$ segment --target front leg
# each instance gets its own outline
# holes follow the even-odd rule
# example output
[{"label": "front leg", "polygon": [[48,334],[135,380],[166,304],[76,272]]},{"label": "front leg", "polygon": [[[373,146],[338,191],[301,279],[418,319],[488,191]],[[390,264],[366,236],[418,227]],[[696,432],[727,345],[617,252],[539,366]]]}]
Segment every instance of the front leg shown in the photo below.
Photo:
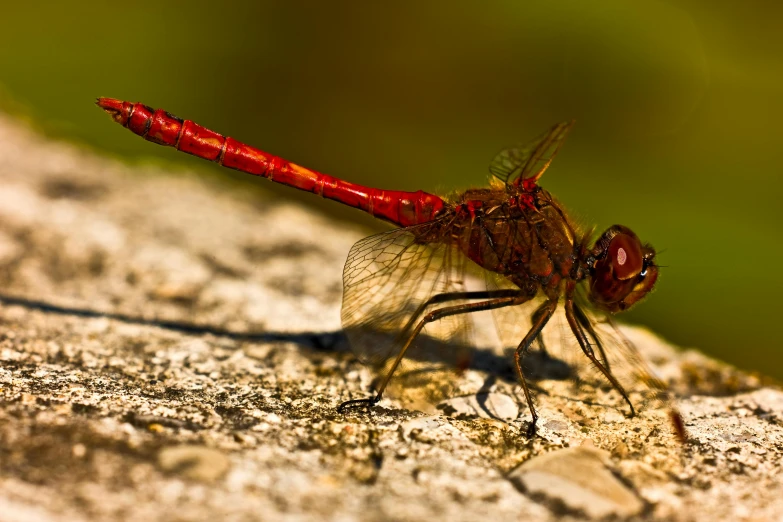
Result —
[{"label": "front leg", "polygon": [[516,370],[526,398],[531,415],[531,421],[526,432],[528,438],[534,436],[536,431],[536,425],[538,418],[533,402],[531,393],[527,384],[522,367],[522,359],[529,351],[530,346],[539,335],[556,310],[557,304],[557,300],[546,300],[532,315],[532,327],[517,348],[514,357]]},{"label": "front leg", "polygon": [[568,295],[565,302],[565,310],[566,318],[570,328],[576,337],[583,352],[593,364],[622,396],[630,408],[630,415],[632,418],[636,414],[635,409],[627,393],[624,388],[604,364],[597,358],[581,325],[575,313],[574,308],[575,307],[572,296]]}]

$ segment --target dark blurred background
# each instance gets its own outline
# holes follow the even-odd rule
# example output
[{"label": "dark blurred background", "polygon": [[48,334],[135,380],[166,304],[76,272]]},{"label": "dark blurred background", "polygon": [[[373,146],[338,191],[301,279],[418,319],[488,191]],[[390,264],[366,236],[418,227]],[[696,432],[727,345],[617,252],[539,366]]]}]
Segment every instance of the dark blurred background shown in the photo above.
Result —
[{"label": "dark blurred background", "polygon": [[[560,120],[577,118],[577,125],[542,182],[580,219],[603,229],[614,223],[626,224],[661,251],[662,274],[656,294],[625,316],[627,321],[645,324],[678,345],[693,346],[745,368],[783,378],[783,355],[777,321],[783,281],[777,264],[783,259],[781,190],[783,98],[783,3],[699,0],[675,2],[523,2],[258,2],[157,1],[56,3],[12,2],[3,7],[0,35],[0,87],[3,109],[29,118],[50,135],[80,142],[131,161],[161,161],[206,171],[218,168],[138,139],[109,121],[92,103],[96,96],[118,97],[163,108],[301,164],[354,181],[386,188],[445,192],[485,183],[488,162],[501,147],[533,138]],[[359,213],[274,184],[225,171],[226,178],[303,202],[335,217],[383,229]]]}]

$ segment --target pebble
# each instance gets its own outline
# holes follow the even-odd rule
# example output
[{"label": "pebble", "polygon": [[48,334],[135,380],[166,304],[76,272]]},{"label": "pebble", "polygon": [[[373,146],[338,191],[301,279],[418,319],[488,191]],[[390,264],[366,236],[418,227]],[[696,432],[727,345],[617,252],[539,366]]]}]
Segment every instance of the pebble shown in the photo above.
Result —
[{"label": "pebble", "polygon": [[181,445],[164,448],[158,453],[158,465],[164,471],[175,473],[187,478],[204,482],[211,482],[221,477],[228,471],[230,464],[228,457],[220,451],[202,446],[188,445]]},{"label": "pebble", "polygon": [[481,394],[452,398],[442,402],[437,407],[446,415],[452,417],[461,419],[470,418],[482,418],[511,421],[517,418],[519,414],[519,406],[512,398],[507,395],[498,393],[481,393]]},{"label": "pebble", "polygon": [[437,429],[442,424],[437,416],[426,416],[424,417],[420,417],[409,420],[401,424],[399,429],[403,436],[407,438],[414,431],[428,431]]},{"label": "pebble", "polygon": [[508,479],[526,493],[540,494],[550,499],[556,499],[571,509],[581,511],[591,518],[602,518],[610,516],[628,517],[638,514],[645,506],[636,494],[615,477],[606,464],[609,460],[609,453],[590,446],[579,446],[559,450],[534,457],[511,472]]}]

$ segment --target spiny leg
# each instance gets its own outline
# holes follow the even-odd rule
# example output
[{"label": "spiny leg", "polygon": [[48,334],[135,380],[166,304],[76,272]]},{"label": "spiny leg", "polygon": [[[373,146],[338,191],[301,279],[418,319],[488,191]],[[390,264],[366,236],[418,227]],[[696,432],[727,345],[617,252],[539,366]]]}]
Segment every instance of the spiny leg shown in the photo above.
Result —
[{"label": "spiny leg", "polygon": [[[529,298],[520,291],[514,291],[514,295],[508,295],[508,291],[502,290],[504,296],[474,303],[468,303],[446,307],[434,310],[423,317],[409,335],[397,355],[389,370],[378,388],[377,394],[370,398],[345,401],[338,406],[337,411],[342,412],[347,408],[357,406],[365,406],[369,407],[379,402],[394,373],[403,359],[407,350],[426,324],[449,316],[488,310],[521,304]],[[491,294],[492,292],[483,292],[480,294]]]},{"label": "spiny leg", "polygon": [[[434,295],[418,307],[414,314],[413,313],[405,326],[400,331],[400,338],[404,338],[410,330],[429,307],[438,304],[459,300],[466,300],[491,299],[503,297],[516,297],[521,292],[517,289],[497,289],[499,290],[475,291],[447,292]],[[469,356],[457,363],[457,368],[460,375],[469,367],[471,360]]]},{"label": "spiny leg", "polygon": [[599,351],[604,364],[607,371],[611,372],[611,368],[602,343],[601,343],[599,338],[589,319],[578,304],[574,302],[573,307],[575,316],[579,323],[587,332],[592,338]]},{"label": "spiny leg", "polygon": [[[489,299],[503,297],[514,297],[519,294],[519,290],[507,289],[509,290],[485,291],[476,291],[446,292],[434,295],[418,307],[404,327],[401,330],[401,336],[405,335],[429,306],[456,300],[485,299]],[[350,407],[354,405],[363,405],[372,406],[380,400],[380,394],[377,394],[375,398],[351,400],[342,403],[337,407],[338,412],[342,412],[345,407]]]},{"label": "spiny leg", "polygon": [[574,306],[572,298],[570,296],[566,298],[565,306],[566,318],[571,329],[578,341],[583,352],[622,396],[629,406],[631,416],[635,416],[635,409],[627,393],[623,387],[611,373],[596,357],[591,346],[574,313]]},{"label": "spiny leg", "polygon": [[517,297],[521,291],[514,289],[502,289],[504,290],[450,292],[437,294],[431,297],[421,305],[417,309],[405,326],[401,331],[404,335],[417,321],[420,315],[424,313],[428,307],[434,305],[456,300],[493,299],[504,297]]},{"label": "spiny leg", "polygon": [[531,316],[532,327],[517,348],[514,357],[516,370],[526,398],[531,415],[531,420],[526,433],[527,437],[529,438],[535,435],[538,416],[535,409],[531,393],[527,384],[521,364],[521,359],[527,354],[532,343],[539,338],[544,327],[552,316],[557,306],[557,301],[547,300]]},{"label": "spiny leg", "polygon": [[[429,298],[426,302],[419,306],[401,331],[403,335],[415,324],[421,314],[430,306],[451,301],[465,299],[491,299],[505,297],[516,297],[520,294],[519,290],[507,289],[506,290],[449,292],[437,294]],[[337,409],[341,413],[346,407],[359,406],[364,405],[369,407],[375,404],[380,400],[382,392],[390,378],[388,376],[384,381],[380,392],[373,397],[365,399],[359,399],[346,401],[340,404]],[[415,332],[409,340],[407,344],[410,344],[415,336]],[[393,368],[390,373],[394,372]]]}]

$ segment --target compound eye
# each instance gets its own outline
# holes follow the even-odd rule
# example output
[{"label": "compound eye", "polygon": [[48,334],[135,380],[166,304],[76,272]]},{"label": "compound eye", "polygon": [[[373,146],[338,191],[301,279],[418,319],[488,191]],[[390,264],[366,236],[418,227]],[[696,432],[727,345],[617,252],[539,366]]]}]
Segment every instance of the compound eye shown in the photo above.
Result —
[{"label": "compound eye", "polygon": [[593,303],[612,313],[628,309],[650,292],[653,288],[657,279],[658,269],[654,262],[655,252],[650,245],[643,246],[636,235],[626,227],[615,225],[606,231],[596,243],[593,252],[595,259],[590,281],[590,298]]},{"label": "compound eye", "polygon": [[612,267],[615,277],[620,280],[626,280],[634,278],[640,275],[643,269],[643,255],[641,246],[638,237],[621,233],[612,238],[608,251],[608,257]]}]

